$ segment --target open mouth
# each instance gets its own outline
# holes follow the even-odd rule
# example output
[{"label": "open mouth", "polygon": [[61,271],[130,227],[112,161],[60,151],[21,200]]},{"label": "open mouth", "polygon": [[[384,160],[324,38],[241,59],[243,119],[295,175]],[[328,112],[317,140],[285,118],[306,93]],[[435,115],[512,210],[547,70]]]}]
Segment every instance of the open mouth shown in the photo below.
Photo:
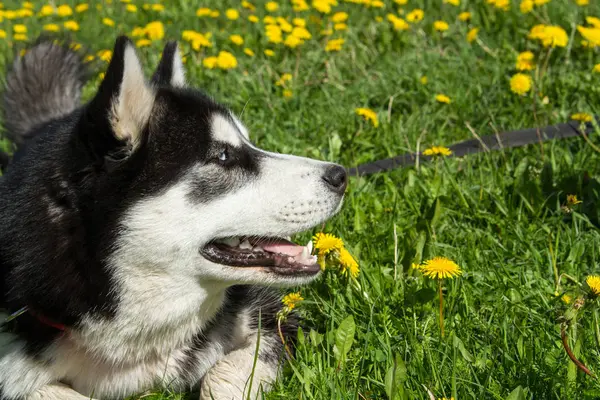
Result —
[{"label": "open mouth", "polygon": [[316,256],[312,255],[312,241],[305,246],[295,244],[285,238],[244,236],[220,239],[209,242],[201,251],[202,255],[211,262],[234,267],[260,267],[281,275],[316,275],[320,270]]}]

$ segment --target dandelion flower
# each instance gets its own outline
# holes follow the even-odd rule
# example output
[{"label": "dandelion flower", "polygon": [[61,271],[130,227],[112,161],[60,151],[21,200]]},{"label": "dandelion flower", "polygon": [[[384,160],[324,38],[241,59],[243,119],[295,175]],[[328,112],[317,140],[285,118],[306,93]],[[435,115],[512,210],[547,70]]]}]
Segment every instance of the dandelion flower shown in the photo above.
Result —
[{"label": "dandelion flower", "polygon": [[46,24],[43,26],[43,30],[46,31],[52,32],[56,32],[60,31],[60,29],[59,25],[55,24]]},{"label": "dandelion flower", "polygon": [[595,47],[600,46],[600,28],[591,28],[580,26],[578,26],[577,29],[582,36],[586,39],[586,47],[594,48]]},{"label": "dandelion flower", "polygon": [[566,304],[570,304],[572,300],[572,297],[567,294],[564,294],[561,298],[562,301]]},{"label": "dandelion flower", "polygon": [[424,19],[424,11],[421,9],[414,9],[406,15],[406,20],[409,22],[413,23],[417,23]]},{"label": "dandelion flower", "polygon": [[438,94],[434,97],[436,101],[441,103],[450,104],[451,102],[451,98],[446,95],[442,94]]},{"label": "dandelion flower", "polygon": [[285,86],[285,83],[292,80],[293,77],[291,73],[284,73],[276,83],[275,82],[276,86]]},{"label": "dandelion flower", "polygon": [[294,18],[292,21],[293,25],[304,28],[306,27],[306,20],[302,18]]},{"label": "dandelion flower", "polygon": [[423,274],[431,278],[441,279],[444,278],[453,278],[462,274],[460,267],[456,263],[449,259],[444,257],[436,257],[432,259],[425,262],[420,270],[424,273]]},{"label": "dandelion flower", "polygon": [[133,4],[127,4],[126,7],[126,11],[133,13],[137,12],[137,6]]},{"label": "dandelion flower", "polygon": [[229,36],[230,41],[235,44],[239,46],[240,46],[244,43],[244,39],[240,35],[236,34]]},{"label": "dandelion flower", "polygon": [[366,108],[355,108],[355,113],[360,116],[364,117],[364,119],[371,122],[374,127],[378,127],[379,123],[377,115],[373,110]]},{"label": "dandelion flower", "polygon": [[534,6],[533,0],[522,0],[520,4],[520,11],[524,14],[528,13],[532,11]]},{"label": "dandelion flower", "polygon": [[345,12],[336,12],[331,18],[331,20],[335,23],[340,23],[345,22],[348,18],[348,14]]},{"label": "dandelion flower", "polygon": [[49,16],[54,14],[55,10],[55,8],[51,5],[45,5],[43,6],[42,6],[39,12],[39,16]]},{"label": "dandelion flower", "polygon": [[139,48],[143,47],[147,47],[151,45],[152,41],[148,39],[143,38],[136,41],[136,46]]},{"label": "dandelion flower", "polygon": [[204,67],[209,69],[213,69],[217,66],[218,60],[218,58],[214,56],[210,56],[203,59],[203,63],[202,61]]},{"label": "dandelion flower", "polygon": [[408,0],[394,0],[395,3],[399,5],[406,5],[408,2]]},{"label": "dandelion flower", "polygon": [[68,21],[64,22],[63,26],[68,30],[73,31],[78,31],[80,30],[80,26],[79,23],[73,20]]},{"label": "dandelion flower", "polygon": [[102,19],[102,23],[107,26],[113,27],[115,24],[114,20],[105,17],[105,18]]},{"label": "dandelion flower", "polygon": [[423,76],[420,78],[420,82],[422,85],[426,85],[428,82],[428,78],[427,76]]},{"label": "dandelion flower", "polygon": [[592,71],[595,73],[600,73],[600,63],[598,64],[597,64],[593,67]]},{"label": "dandelion flower", "polygon": [[511,91],[519,95],[523,95],[530,91],[532,86],[532,80],[530,76],[522,73],[514,74],[510,81],[510,87]]},{"label": "dandelion flower", "polygon": [[282,93],[285,98],[291,98],[293,96],[293,92],[289,89],[284,89]]},{"label": "dandelion flower", "polygon": [[156,12],[164,11],[165,7],[163,4],[152,4],[151,9],[153,11],[158,11]]},{"label": "dandelion flower", "polygon": [[73,13],[72,8],[68,5],[60,5],[57,9],[57,14],[61,17],[71,16]]},{"label": "dandelion flower", "polygon": [[324,14],[328,14],[331,12],[332,6],[338,5],[336,0],[313,0],[312,3],[313,8],[318,11]]},{"label": "dandelion flower", "polygon": [[81,13],[86,11],[89,9],[89,5],[85,3],[82,3],[75,6],[75,10],[77,13]]},{"label": "dandelion flower", "polygon": [[472,17],[472,16],[471,12],[462,12],[458,15],[458,19],[465,22],[470,20]]},{"label": "dandelion flower", "polygon": [[273,1],[268,1],[265,6],[266,10],[270,12],[274,12],[279,8],[279,4],[278,3]]},{"label": "dandelion flower", "polygon": [[460,4],[460,0],[443,0],[443,3],[448,4],[455,6],[459,6]]},{"label": "dandelion flower", "polygon": [[408,23],[403,19],[396,16],[392,14],[388,14],[387,17],[388,21],[392,23],[394,27],[395,30],[408,30],[410,27]]},{"label": "dandelion flower", "polygon": [[13,30],[15,33],[19,33],[24,34],[22,33],[27,33],[27,28],[25,25],[21,24],[17,24],[13,26]]},{"label": "dandelion flower", "polygon": [[335,250],[339,251],[343,246],[343,241],[332,234],[318,233],[313,236],[313,241],[314,247],[318,252],[319,255],[326,255]]},{"label": "dandelion flower", "polygon": [[232,20],[237,20],[239,17],[239,13],[237,10],[233,9],[229,8],[231,9],[227,9],[225,13],[227,19]]},{"label": "dandelion flower", "polygon": [[530,51],[524,51],[526,52],[522,52],[517,56],[516,69],[520,71],[532,70],[534,67],[533,58],[534,60],[534,54]]},{"label": "dandelion flower", "polygon": [[253,23],[257,23],[259,20],[259,18],[255,15],[250,15],[248,18],[249,21]]},{"label": "dandelion flower", "polygon": [[443,32],[448,30],[449,28],[449,24],[444,21],[439,20],[434,22],[433,27],[436,31]]},{"label": "dandelion flower", "polygon": [[298,304],[304,300],[304,299],[299,292],[294,292],[288,294],[283,297],[282,302],[285,306],[289,308],[289,310],[293,310]]},{"label": "dandelion flower", "polygon": [[343,39],[332,39],[334,40],[329,40],[326,45],[325,50],[328,52],[336,52],[341,50],[343,45],[346,41]]},{"label": "dandelion flower", "polygon": [[209,16],[210,15],[212,10],[210,8],[202,7],[203,8],[199,8],[196,12],[196,16],[199,17]]},{"label": "dandelion flower", "polygon": [[229,52],[225,51],[220,51],[217,58],[217,64],[220,69],[226,70],[236,68],[238,64],[236,59],[234,55]]},{"label": "dandelion flower", "polygon": [[350,276],[355,279],[359,273],[359,265],[350,253],[346,249],[342,247],[339,254],[339,259],[342,269],[342,273]]},{"label": "dandelion flower", "polygon": [[6,31],[5,31],[1,29],[0,30],[0,38],[4,39],[5,37],[6,39],[7,35]]},{"label": "dandelion flower", "polygon": [[145,32],[149,39],[152,40],[160,40],[164,38],[165,32],[163,23],[159,21],[149,22],[145,27]]},{"label": "dandelion flower", "polygon": [[106,62],[108,62],[111,60],[112,56],[112,51],[110,50],[102,50],[97,53],[97,54],[100,59]]},{"label": "dandelion flower", "polygon": [[468,43],[472,43],[477,37],[478,36],[479,28],[473,28],[469,30],[466,36],[467,41]]},{"label": "dandelion flower", "polygon": [[568,194],[570,195],[567,195],[567,205],[570,206],[579,205],[577,204],[583,203],[577,197],[577,195],[572,194]]},{"label": "dandelion flower", "polygon": [[242,7],[252,11],[254,11],[256,8],[253,4],[248,1],[244,0],[241,3],[241,5]]},{"label": "dandelion flower", "polygon": [[423,151],[423,155],[428,156],[436,156],[440,155],[444,157],[451,156],[452,152],[449,148],[442,146],[433,146]]},{"label": "dandelion flower", "polygon": [[587,23],[595,28],[600,28],[600,18],[589,16],[585,18]]},{"label": "dandelion flower", "polygon": [[267,57],[273,57],[275,54],[276,53],[272,50],[270,49],[266,49],[265,48],[264,53]]},{"label": "dandelion flower", "polygon": [[28,39],[26,34],[20,33],[16,33],[13,35],[13,39],[16,41],[27,41]]},{"label": "dandelion flower", "polygon": [[593,120],[593,116],[591,114],[585,113],[576,113],[572,115],[571,114],[571,119],[575,121],[587,122],[591,122]]},{"label": "dandelion flower", "polygon": [[592,291],[595,295],[600,295],[600,278],[599,276],[591,275],[586,278],[586,282]]},{"label": "dandelion flower", "polygon": [[589,0],[576,0],[576,4],[579,6],[585,6],[589,5]]}]

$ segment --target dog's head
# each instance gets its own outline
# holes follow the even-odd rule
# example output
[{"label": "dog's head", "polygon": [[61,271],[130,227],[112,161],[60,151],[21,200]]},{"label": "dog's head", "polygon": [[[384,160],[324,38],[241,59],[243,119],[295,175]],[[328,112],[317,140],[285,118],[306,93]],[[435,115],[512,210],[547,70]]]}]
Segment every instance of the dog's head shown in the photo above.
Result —
[{"label": "dog's head", "polygon": [[[121,37],[116,42],[112,59],[96,96],[85,109],[79,129],[89,135],[94,155],[103,165],[103,175],[99,178],[96,191],[111,193],[103,208],[118,207],[120,216],[113,221],[109,218],[98,223],[111,225],[111,234],[102,233],[102,238],[111,240],[109,263],[113,268],[139,268],[153,274],[172,273],[231,284],[243,283],[283,285],[305,283],[317,276],[320,270],[310,246],[297,246],[285,238],[323,223],[340,209],[347,183],[346,170],[339,165],[261,150],[251,143],[248,131],[233,113],[207,96],[187,85],[177,43],[167,43],[158,67],[150,82],[146,81],[133,45],[127,38]],[[104,201],[100,199],[93,212],[102,210]]]}]

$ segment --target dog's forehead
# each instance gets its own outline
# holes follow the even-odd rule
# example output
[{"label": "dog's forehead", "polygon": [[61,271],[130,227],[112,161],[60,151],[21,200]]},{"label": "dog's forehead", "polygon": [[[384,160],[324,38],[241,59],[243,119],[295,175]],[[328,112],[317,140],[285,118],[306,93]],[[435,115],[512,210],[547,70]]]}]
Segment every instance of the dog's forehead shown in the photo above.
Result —
[{"label": "dog's forehead", "polygon": [[245,129],[241,123],[231,115],[224,115],[220,113],[215,113],[211,119],[211,127],[210,125],[211,138],[216,141],[227,143],[233,146],[238,147],[242,145],[245,135]]}]

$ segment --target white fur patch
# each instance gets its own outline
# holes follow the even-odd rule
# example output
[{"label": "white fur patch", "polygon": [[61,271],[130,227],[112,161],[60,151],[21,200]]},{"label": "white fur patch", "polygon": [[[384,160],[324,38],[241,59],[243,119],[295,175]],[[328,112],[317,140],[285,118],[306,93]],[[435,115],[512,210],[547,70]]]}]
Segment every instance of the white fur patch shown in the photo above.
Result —
[{"label": "white fur patch", "polygon": [[230,113],[231,116],[234,122],[244,138],[247,140],[249,140],[249,133],[247,129],[237,117],[232,113]]},{"label": "white fur patch", "polygon": [[235,147],[241,146],[242,142],[242,138],[238,129],[232,122],[222,115],[218,113],[215,113],[212,118],[211,123],[211,133],[214,140],[227,143]]},{"label": "white fur patch", "polygon": [[141,137],[141,133],[148,121],[153,107],[155,95],[153,91],[146,83],[142,68],[138,58],[132,45],[128,44],[125,49],[124,54],[124,71],[119,93],[112,106],[111,124],[118,139],[129,141],[135,149],[138,144]]},{"label": "white fur patch", "polygon": [[185,71],[180,52],[178,44],[177,46],[173,58],[172,72],[171,81],[171,85],[177,87],[183,87],[186,85],[185,76]]}]

